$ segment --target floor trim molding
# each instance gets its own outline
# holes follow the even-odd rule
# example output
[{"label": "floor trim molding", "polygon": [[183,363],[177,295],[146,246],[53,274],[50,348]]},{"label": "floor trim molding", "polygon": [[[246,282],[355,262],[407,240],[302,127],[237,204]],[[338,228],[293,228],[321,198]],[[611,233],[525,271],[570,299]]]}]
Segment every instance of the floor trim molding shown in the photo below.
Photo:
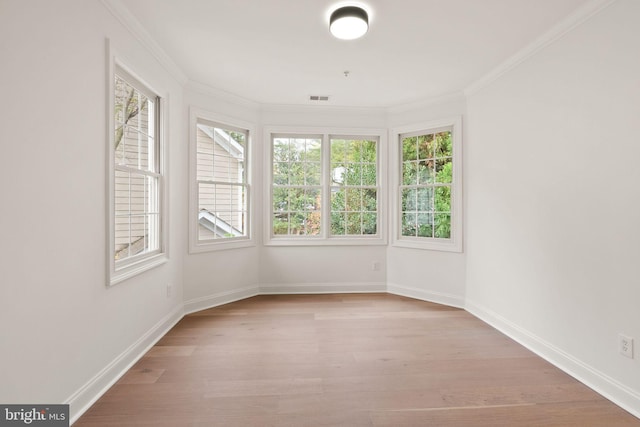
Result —
[{"label": "floor trim molding", "polygon": [[640,418],[640,393],[622,384],[610,377],[534,334],[489,309],[471,301],[467,300],[465,307],[467,311],[479,319],[495,328],[530,350],[553,365],[571,376],[635,416]]},{"label": "floor trim molding", "polygon": [[421,300],[464,309],[464,298],[457,295],[432,291],[405,286],[393,283],[387,283],[387,293],[408,297]]},{"label": "floor trim molding", "polygon": [[261,295],[294,294],[315,294],[338,293],[372,293],[387,292],[387,287],[385,282],[348,282],[338,283],[303,283],[289,284],[267,283],[261,284],[259,288]]},{"label": "floor trim molding", "polygon": [[203,310],[221,305],[230,303],[255,296],[260,295],[260,288],[257,286],[252,286],[234,290],[221,292],[207,296],[189,300],[184,303],[184,314],[186,315]]},{"label": "floor trim molding", "polygon": [[183,306],[181,305],[173,310],[158,322],[129,347],[67,399],[63,402],[70,405],[70,424],[72,424],[85,412],[111,387],[158,341],[174,326],[183,318]]}]

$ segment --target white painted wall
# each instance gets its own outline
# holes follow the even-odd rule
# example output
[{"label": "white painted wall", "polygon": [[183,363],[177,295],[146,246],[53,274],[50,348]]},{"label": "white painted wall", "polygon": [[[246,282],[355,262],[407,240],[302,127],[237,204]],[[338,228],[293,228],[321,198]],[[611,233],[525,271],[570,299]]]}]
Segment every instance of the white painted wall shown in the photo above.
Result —
[{"label": "white painted wall", "polygon": [[[170,262],[110,288],[106,287],[106,131],[106,37],[124,57],[128,64],[154,87],[169,97],[168,141],[170,204],[175,207],[186,206],[185,174],[180,165],[186,161],[186,152],[179,142],[184,140],[181,116],[182,88],[118,22],[99,1],[73,0],[47,1],[3,0],[0,6],[0,92],[4,101],[0,104],[0,201],[0,329],[0,403],[66,402],[96,375],[110,366],[129,348],[162,321],[169,322],[182,312],[182,257],[184,250],[185,215],[182,209],[170,209]],[[166,283],[174,284],[173,297],[166,298]],[[81,395],[76,404],[86,404]],[[73,405],[72,415],[81,408]]]},{"label": "white painted wall", "polygon": [[[442,252],[438,251],[403,248],[390,245],[387,251],[387,281],[391,292],[409,296],[457,306],[464,306],[466,270],[466,253]],[[466,119],[465,115],[466,109],[465,100],[463,94],[453,94],[450,96],[421,105],[418,104],[392,108],[389,113],[389,128],[408,126],[451,117],[462,116],[464,129]],[[463,131],[463,156],[464,158],[467,142],[467,138]],[[397,150],[397,141],[389,141],[390,150]],[[391,197],[398,197],[395,189],[390,189]],[[392,167],[390,173],[395,172]]]},{"label": "white painted wall", "polygon": [[470,310],[514,333],[533,348],[587,380],[593,386],[640,414],[640,356],[632,360],[618,355],[617,338],[619,331],[631,336],[640,344],[640,249],[639,194],[640,170],[637,163],[640,156],[640,1],[619,0],[468,98],[467,169],[467,297]]}]

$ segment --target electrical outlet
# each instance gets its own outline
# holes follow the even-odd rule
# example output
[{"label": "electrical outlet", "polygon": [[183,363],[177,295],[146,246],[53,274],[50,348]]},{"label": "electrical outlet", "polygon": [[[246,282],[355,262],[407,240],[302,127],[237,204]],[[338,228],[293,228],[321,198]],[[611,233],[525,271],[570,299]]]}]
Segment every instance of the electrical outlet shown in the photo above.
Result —
[{"label": "electrical outlet", "polygon": [[634,357],[633,352],[633,338],[626,336],[622,334],[619,334],[619,348],[620,354],[621,354],[627,357],[632,358]]},{"label": "electrical outlet", "polygon": [[372,263],[372,270],[375,271],[379,271],[380,269],[380,262],[375,261],[375,262]]},{"label": "electrical outlet", "polygon": [[173,292],[173,285],[170,283],[168,283],[166,287],[166,297],[169,298],[172,296]]}]

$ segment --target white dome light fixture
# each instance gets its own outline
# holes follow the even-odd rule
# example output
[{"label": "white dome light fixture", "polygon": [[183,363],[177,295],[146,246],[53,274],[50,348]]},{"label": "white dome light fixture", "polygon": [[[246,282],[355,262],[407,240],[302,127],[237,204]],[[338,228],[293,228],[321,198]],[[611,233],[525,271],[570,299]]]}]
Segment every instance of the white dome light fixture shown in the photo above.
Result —
[{"label": "white dome light fixture", "polygon": [[368,30],[368,13],[363,9],[356,6],[345,6],[337,9],[330,15],[330,32],[337,38],[345,40],[352,40],[362,37]]}]

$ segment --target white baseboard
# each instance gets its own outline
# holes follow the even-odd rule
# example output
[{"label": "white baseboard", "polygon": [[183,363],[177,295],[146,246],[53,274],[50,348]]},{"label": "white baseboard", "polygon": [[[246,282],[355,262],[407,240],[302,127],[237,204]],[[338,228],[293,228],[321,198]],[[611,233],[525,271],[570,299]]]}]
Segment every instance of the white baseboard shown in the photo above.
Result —
[{"label": "white baseboard", "polygon": [[158,322],[134,343],[97,374],[65,401],[65,403],[70,405],[70,424],[72,424],[86,411],[112,386],[158,341],[183,317],[183,306],[180,305]]},{"label": "white baseboard", "polygon": [[560,369],[635,416],[640,418],[640,393],[620,383],[612,378],[574,357],[548,342],[492,311],[472,302],[467,300],[465,307],[467,311],[511,338]]},{"label": "white baseboard", "polygon": [[431,291],[409,287],[404,286],[392,283],[387,283],[387,290],[388,293],[422,300],[459,308],[464,308],[464,298],[457,295]]},{"label": "white baseboard", "polygon": [[282,284],[269,283],[261,284],[259,288],[262,295],[289,294],[315,294],[338,293],[372,293],[387,292],[386,282],[346,282],[344,283],[314,283]]},{"label": "white baseboard", "polygon": [[259,290],[258,286],[254,286],[230,291],[222,292],[207,296],[190,300],[184,303],[184,311],[185,315],[221,305],[226,304],[259,295]]}]

